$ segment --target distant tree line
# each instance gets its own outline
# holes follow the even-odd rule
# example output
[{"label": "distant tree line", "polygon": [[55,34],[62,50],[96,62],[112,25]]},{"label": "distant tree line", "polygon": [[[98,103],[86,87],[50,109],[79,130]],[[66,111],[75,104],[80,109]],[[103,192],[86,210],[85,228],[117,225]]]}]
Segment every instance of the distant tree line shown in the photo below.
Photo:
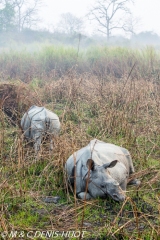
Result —
[{"label": "distant tree line", "polygon": [[[134,0],[95,0],[94,5],[90,7],[88,13],[85,17],[85,21],[90,20],[94,25],[96,24],[98,31],[105,35],[107,40],[111,37],[114,30],[120,29],[126,32],[134,32],[133,26],[132,15],[128,4],[134,2]],[[38,16],[40,8],[45,0],[0,0],[0,31],[13,31],[17,30],[18,32],[22,31],[26,28],[29,29],[33,29],[38,23],[39,25],[40,20]],[[83,22],[82,18],[79,18],[70,13],[65,13],[61,15],[61,19],[57,26],[58,31],[62,31],[65,33],[72,35],[83,32],[85,24]]]},{"label": "distant tree line", "polygon": [[[137,42],[141,44],[160,45],[160,37],[156,34],[150,31],[137,34],[135,34],[136,22],[129,7],[135,0],[95,0],[94,5],[90,6],[88,13],[84,18],[80,18],[71,13],[63,13],[57,26],[54,26],[54,30],[51,32],[45,29],[40,29],[39,26],[41,21],[39,17],[39,13],[40,9],[43,5],[44,0],[0,0],[0,45],[3,46],[10,41],[21,42],[29,43],[34,41],[39,42],[46,41],[53,43],[59,43],[73,45],[77,47],[80,44],[85,47],[96,43],[118,45],[124,46],[130,44],[130,42]],[[90,36],[85,32],[85,24],[88,19],[97,27],[97,34]],[[130,39],[120,36],[114,35],[115,31],[119,29],[126,33],[130,32]]]},{"label": "distant tree line", "polygon": [[38,13],[39,7],[40,7],[42,3],[41,0],[0,0],[0,30],[1,32],[14,31],[16,30],[20,32],[21,31],[25,28],[31,28],[36,25],[36,24],[39,20]]}]

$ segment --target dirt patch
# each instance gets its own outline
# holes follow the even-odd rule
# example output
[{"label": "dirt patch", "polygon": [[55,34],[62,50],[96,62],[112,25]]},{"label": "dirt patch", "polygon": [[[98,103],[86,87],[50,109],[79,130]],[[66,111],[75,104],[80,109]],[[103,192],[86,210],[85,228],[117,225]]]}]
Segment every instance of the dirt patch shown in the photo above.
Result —
[{"label": "dirt patch", "polygon": [[21,82],[17,82],[19,83],[1,83],[0,86],[0,107],[3,111],[8,117],[11,123],[14,125],[18,124],[19,126],[20,120],[21,118],[24,113],[30,106],[35,105],[42,105],[39,95],[36,93],[25,84]]}]

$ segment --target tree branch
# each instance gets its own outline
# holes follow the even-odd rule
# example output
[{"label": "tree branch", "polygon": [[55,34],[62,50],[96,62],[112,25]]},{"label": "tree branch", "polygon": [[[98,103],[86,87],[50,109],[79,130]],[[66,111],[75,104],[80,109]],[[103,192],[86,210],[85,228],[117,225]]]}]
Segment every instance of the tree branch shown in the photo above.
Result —
[{"label": "tree branch", "polygon": [[125,15],[131,15],[130,9],[128,8],[127,3],[131,2],[135,2],[132,0],[97,0],[96,5],[96,6],[91,8],[89,15],[88,13],[89,18],[91,15],[92,19],[89,20],[94,20],[98,23],[101,28],[101,30],[99,29],[97,30],[103,33],[104,33],[104,30],[102,29],[105,29],[105,34],[107,34],[107,39],[113,29],[122,29],[125,31],[126,31],[125,24],[124,24],[126,16],[124,19],[120,19],[116,22],[112,20],[117,19],[118,13],[125,13]]}]

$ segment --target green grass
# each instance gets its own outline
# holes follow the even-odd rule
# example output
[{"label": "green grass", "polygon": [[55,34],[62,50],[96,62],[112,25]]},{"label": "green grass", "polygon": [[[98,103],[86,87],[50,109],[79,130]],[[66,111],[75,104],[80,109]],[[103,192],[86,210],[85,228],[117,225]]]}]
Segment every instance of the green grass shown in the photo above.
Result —
[{"label": "green grass", "polygon": [[73,72],[78,75],[86,73],[90,73],[95,76],[96,76],[101,80],[110,80],[113,76],[116,80],[122,78],[130,73],[131,70],[135,78],[143,78],[147,80],[154,77],[158,80],[160,53],[152,47],[147,47],[140,50],[136,49],[120,47],[109,47],[103,46],[91,47],[87,49],[82,49],[79,51],[73,47],[58,46],[46,44],[39,49],[34,51],[29,51],[25,48],[19,51],[11,49],[2,53],[0,57],[0,70],[5,73],[3,78],[6,80],[15,80],[20,79],[27,83],[32,81],[31,86],[35,87],[39,84],[44,85],[44,81],[48,81],[50,79],[54,80],[65,75],[73,75]]},{"label": "green grass", "polygon": [[[50,155],[48,143],[43,145],[41,158],[36,161],[33,147],[22,142],[18,126],[13,128],[7,118],[0,114],[0,153],[1,193],[0,197],[1,217],[1,230],[8,231],[12,229],[26,231],[30,228],[34,231],[51,230],[63,231],[76,230],[85,230],[84,239],[154,239],[158,240],[160,222],[159,215],[159,199],[160,195],[159,174],[160,166],[159,162],[160,150],[159,107],[159,83],[156,73],[154,77],[152,70],[157,68],[159,56],[153,49],[145,49],[144,52],[120,48],[101,48],[91,49],[78,56],[79,65],[59,78],[57,74],[62,64],[66,63],[59,77],[65,68],[69,70],[77,57],[75,49],[56,48],[52,45],[34,54],[24,53],[7,53],[0,58],[6,72],[5,79],[9,78],[8,71],[13,63],[12,57],[16,55],[17,61],[21,61],[21,66],[14,68],[20,76],[24,76],[24,69],[28,68],[28,61],[31,65],[29,71],[30,75],[25,86],[34,95],[48,108],[58,114],[61,122],[61,130],[60,135],[56,141],[54,151]],[[127,187],[127,199],[125,203],[117,203],[110,199],[98,199],[84,203],[80,200],[75,200],[73,193],[68,192],[64,174],[64,164],[68,157],[75,151],[87,145],[94,136],[98,139],[125,147],[130,151],[138,178],[143,182],[138,189],[131,186]],[[129,73],[135,59],[139,63],[128,80],[125,74],[122,79],[115,78],[115,73]],[[59,196],[60,200],[57,204],[44,202],[45,197]],[[152,69],[148,67],[147,63],[153,63]],[[58,67],[54,76],[55,63]],[[35,55],[35,64],[31,64]],[[153,76],[148,82],[148,76]],[[26,62],[26,66],[22,65]]]}]

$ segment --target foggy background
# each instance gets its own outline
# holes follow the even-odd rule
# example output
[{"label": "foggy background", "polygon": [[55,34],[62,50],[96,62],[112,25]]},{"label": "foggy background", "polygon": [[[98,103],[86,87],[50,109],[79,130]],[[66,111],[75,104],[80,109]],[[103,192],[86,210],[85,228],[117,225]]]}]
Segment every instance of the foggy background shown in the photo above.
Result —
[{"label": "foggy background", "polygon": [[[159,49],[160,41],[160,30],[159,26],[160,18],[159,10],[160,4],[160,0],[145,1],[147,0],[95,0],[97,1],[89,0],[82,1],[78,0],[45,0],[0,0],[0,48],[13,47],[18,48],[24,44],[35,44],[36,48],[39,44],[52,44],[69,45],[83,48],[94,45],[111,45],[133,47],[139,47],[151,45]],[[112,11],[118,6],[119,7],[112,19],[109,21],[110,27],[107,31],[107,23],[104,21],[101,10],[108,10],[109,18],[112,14]],[[95,13],[97,8],[98,8],[99,13]],[[101,19],[102,21],[100,26]]]}]

